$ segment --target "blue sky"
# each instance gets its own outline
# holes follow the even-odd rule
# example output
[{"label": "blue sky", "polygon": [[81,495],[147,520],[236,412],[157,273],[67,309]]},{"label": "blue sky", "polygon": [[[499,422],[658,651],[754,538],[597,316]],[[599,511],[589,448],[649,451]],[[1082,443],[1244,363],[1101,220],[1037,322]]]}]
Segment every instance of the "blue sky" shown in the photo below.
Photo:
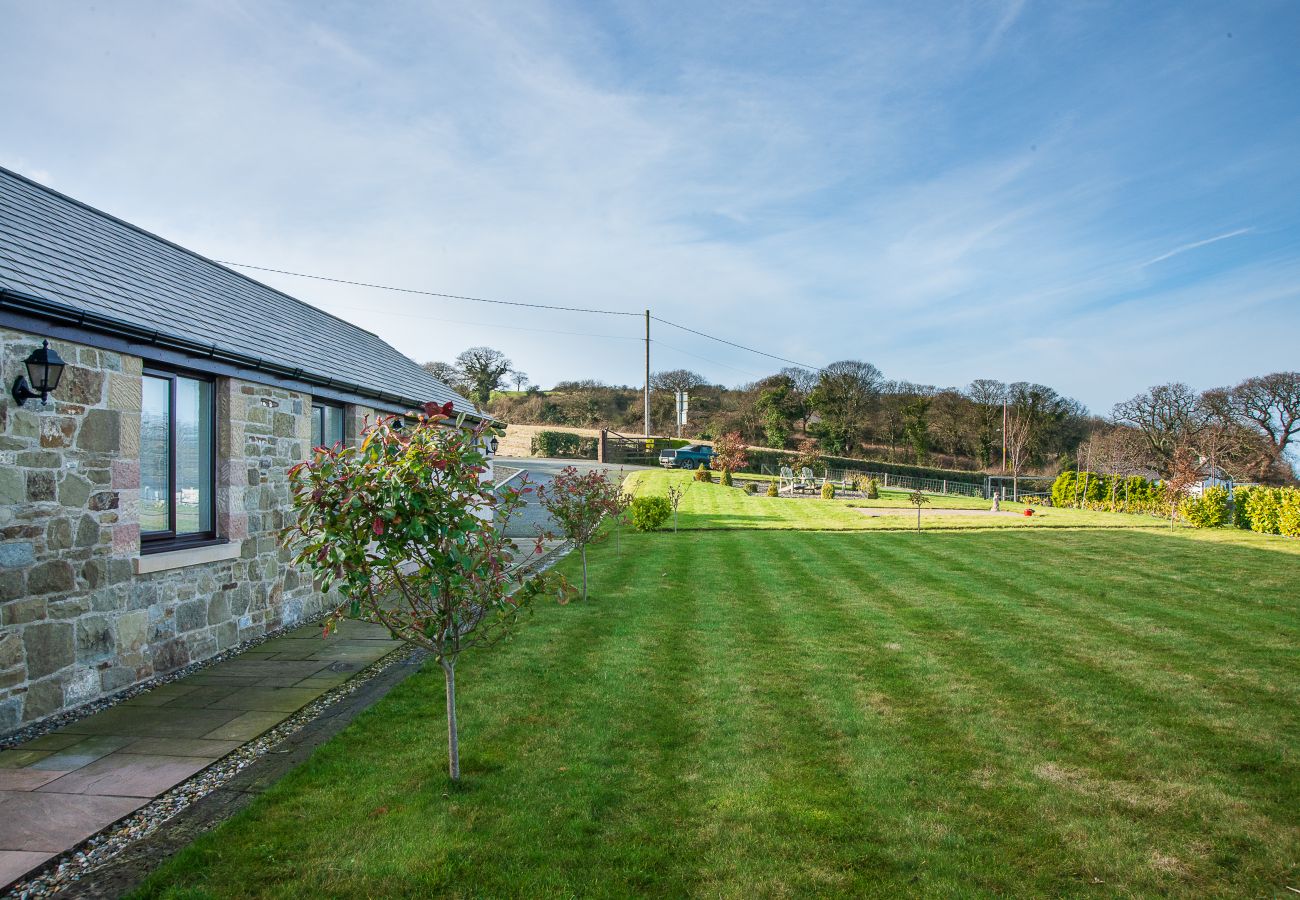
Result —
[{"label": "blue sky", "polygon": [[[1151,384],[1182,379],[1201,389],[1300,364],[1300,4],[1292,2],[831,4],[495,3],[1,3],[10,73],[0,84],[0,163],[215,258],[458,294],[642,311],[813,364],[866,358],[892,377],[945,386],[983,377],[1046,382],[1100,412]],[[375,331],[418,360],[448,358],[473,343],[499,347],[544,387],[562,377],[640,383],[640,322],[627,318],[532,312],[259,275],[263,280]],[[726,384],[750,381],[781,364],[656,325],[653,367],[689,367]]]}]

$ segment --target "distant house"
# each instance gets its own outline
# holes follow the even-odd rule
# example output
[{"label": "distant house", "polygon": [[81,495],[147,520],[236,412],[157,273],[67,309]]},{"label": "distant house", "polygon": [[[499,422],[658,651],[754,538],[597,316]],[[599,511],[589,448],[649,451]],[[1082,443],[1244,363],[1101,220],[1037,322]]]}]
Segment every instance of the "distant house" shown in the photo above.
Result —
[{"label": "distant house", "polygon": [[1202,457],[1199,462],[1198,480],[1188,486],[1188,496],[1198,497],[1202,496],[1205,490],[1214,487],[1221,487],[1231,492],[1233,491],[1234,483],[1230,475],[1220,467],[1209,462],[1206,458]]},{"label": "distant house", "polygon": [[[475,417],[473,405],[375,335],[102,212],[0,168],[0,512],[0,733],[195,662],[322,611],[326,601],[276,542],[288,509],[287,469],[320,444],[355,440],[368,416],[410,411],[432,399]],[[48,402],[16,402],[9,389],[24,372],[26,359],[46,340],[68,366]]]}]

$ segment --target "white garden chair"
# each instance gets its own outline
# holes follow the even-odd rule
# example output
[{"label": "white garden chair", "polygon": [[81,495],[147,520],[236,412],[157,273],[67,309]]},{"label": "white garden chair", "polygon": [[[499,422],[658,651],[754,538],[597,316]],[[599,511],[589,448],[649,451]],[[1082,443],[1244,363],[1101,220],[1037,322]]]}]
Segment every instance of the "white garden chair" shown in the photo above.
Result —
[{"label": "white garden chair", "polygon": [[795,489],[796,481],[796,476],[791,468],[783,466],[779,471],[778,493],[788,492],[793,493]]},{"label": "white garden chair", "polygon": [[799,490],[815,491],[819,490],[820,486],[817,481],[812,469],[808,467],[802,468],[798,478]]}]

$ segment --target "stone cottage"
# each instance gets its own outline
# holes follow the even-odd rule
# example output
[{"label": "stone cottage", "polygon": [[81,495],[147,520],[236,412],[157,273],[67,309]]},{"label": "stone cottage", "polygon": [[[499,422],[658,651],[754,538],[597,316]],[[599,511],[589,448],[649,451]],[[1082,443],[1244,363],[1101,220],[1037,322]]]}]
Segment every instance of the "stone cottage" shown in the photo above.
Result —
[{"label": "stone cottage", "polygon": [[[0,548],[0,733],[206,658],[321,611],[325,603],[308,576],[291,565],[275,539],[289,509],[286,470],[319,444],[354,440],[368,416],[409,411],[430,399],[473,415],[472,405],[375,335],[100,211],[0,167]],[[19,403],[11,392],[29,356],[45,342],[67,363],[61,379],[44,404],[38,398]]]}]

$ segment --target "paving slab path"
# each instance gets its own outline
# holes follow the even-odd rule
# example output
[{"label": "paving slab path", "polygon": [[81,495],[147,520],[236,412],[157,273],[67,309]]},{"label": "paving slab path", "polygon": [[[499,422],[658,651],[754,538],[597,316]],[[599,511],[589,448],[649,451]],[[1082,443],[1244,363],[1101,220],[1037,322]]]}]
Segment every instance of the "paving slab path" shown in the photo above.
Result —
[{"label": "paving slab path", "polygon": [[0,886],[6,886],[139,808],[275,726],[305,706],[400,646],[381,626],[347,620],[327,639],[318,625],[307,625],[258,645],[234,657],[158,687],[0,753]]}]

